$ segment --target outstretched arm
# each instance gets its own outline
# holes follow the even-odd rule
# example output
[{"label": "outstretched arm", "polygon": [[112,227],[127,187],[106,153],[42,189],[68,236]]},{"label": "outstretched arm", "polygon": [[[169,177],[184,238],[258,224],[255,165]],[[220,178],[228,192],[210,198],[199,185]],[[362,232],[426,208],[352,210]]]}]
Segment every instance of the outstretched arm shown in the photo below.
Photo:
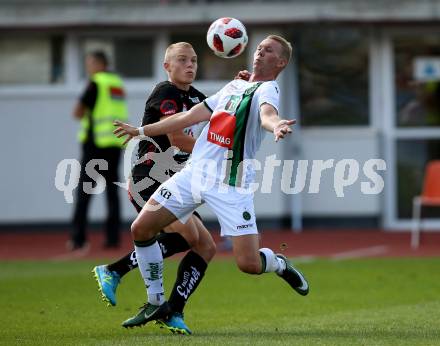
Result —
[{"label": "outstretched arm", "polygon": [[279,118],[277,110],[271,105],[265,102],[260,108],[260,116],[262,127],[268,131],[273,133],[275,138],[276,143],[280,138],[284,138],[287,134],[292,132],[290,125],[296,124],[296,120],[292,119],[293,120],[287,120]]},{"label": "outstretched arm", "polygon": [[[142,127],[145,136],[156,136],[181,130],[187,127],[200,122],[209,120],[211,116],[211,111],[202,103],[200,103],[192,108],[192,109],[186,112],[177,113],[163,120],[153,124],[146,125]],[[116,120],[113,124],[118,127],[113,132],[118,138],[127,135],[127,137],[124,144],[128,142],[132,138],[140,135],[139,128],[130,125]]]},{"label": "outstretched arm", "polygon": [[190,153],[192,152],[196,139],[192,136],[184,133],[182,130],[180,130],[166,134],[169,140],[171,145],[176,147],[183,151],[183,152]]}]

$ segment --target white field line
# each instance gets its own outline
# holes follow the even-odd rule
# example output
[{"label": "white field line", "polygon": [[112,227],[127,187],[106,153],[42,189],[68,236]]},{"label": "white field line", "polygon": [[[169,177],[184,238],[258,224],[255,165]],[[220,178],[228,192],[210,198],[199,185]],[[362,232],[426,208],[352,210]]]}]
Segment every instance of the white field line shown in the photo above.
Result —
[{"label": "white field line", "polygon": [[356,249],[348,251],[337,253],[333,255],[330,256],[330,260],[331,259],[335,261],[354,258],[368,257],[372,256],[385,254],[388,250],[388,246],[384,245],[378,245],[380,246],[376,246],[365,248]]}]

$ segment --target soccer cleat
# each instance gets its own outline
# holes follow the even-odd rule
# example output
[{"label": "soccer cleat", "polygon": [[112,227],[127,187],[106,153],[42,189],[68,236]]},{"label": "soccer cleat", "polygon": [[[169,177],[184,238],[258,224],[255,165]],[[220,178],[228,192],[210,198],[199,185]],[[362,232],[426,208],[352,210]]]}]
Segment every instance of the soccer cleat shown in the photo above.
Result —
[{"label": "soccer cleat", "polygon": [[298,293],[304,296],[309,293],[309,285],[304,275],[292,265],[290,261],[282,254],[276,254],[277,257],[282,259],[285,262],[286,266],[285,270],[281,274],[277,274],[281,277]]},{"label": "soccer cleat", "polygon": [[101,294],[103,301],[107,302],[107,306],[116,306],[116,290],[120,281],[120,277],[118,273],[108,270],[106,265],[102,265],[94,267],[93,272],[96,280],[98,284],[98,288]]},{"label": "soccer cleat", "polygon": [[122,327],[129,328],[143,325],[150,321],[154,320],[163,319],[167,319],[171,311],[168,302],[164,302],[163,304],[159,306],[148,303],[144,304],[139,310],[138,314],[128,319],[122,323]]},{"label": "soccer cleat", "polygon": [[159,328],[163,328],[167,329],[173,333],[175,333],[185,335],[191,335],[192,333],[191,331],[185,323],[183,313],[174,312],[166,319],[160,319],[155,322],[161,327]]}]

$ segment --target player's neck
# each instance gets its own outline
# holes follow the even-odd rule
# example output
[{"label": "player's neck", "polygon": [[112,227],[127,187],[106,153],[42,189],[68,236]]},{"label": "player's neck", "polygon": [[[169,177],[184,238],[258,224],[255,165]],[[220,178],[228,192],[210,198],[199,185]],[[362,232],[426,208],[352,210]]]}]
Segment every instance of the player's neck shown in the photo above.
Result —
[{"label": "player's neck", "polygon": [[250,79],[249,77],[249,82],[257,82],[261,81],[262,82],[267,81],[271,81],[276,79],[273,75],[269,76],[260,75],[253,73],[252,72]]},{"label": "player's neck", "polygon": [[191,84],[181,83],[179,83],[170,79],[169,82],[170,82],[175,85],[178,89],[182,90],[187,91],[190,89]]}]

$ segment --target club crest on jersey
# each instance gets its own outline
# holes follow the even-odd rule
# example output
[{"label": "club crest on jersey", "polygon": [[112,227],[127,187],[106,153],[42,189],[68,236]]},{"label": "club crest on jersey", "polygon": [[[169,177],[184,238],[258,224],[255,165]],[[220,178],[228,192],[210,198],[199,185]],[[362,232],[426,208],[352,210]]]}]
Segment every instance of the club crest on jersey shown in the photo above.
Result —
[{"label": "club crest on jersey", "polygon": [[160,112],[164,115],[172,115],[176,113],[178,108],[176,103],[175,101],[170,99],[165,99],[167,100],[163,100],[160,105]]},{"label": "club crest on jersey", "polygon": [[195,104],[200,103],[200,101],[198,97],[196,96],[194,97],[189,97],[190,100]]},{"label": "club crest on jersey", "polygon": [[235,116],[225,112],[219,112],[212,115],[209,125],[209,128],[207,136],[207,140],[212,143],[220,146],[225,148],[232,149],[233,145],[234,134],[236,125],[236,118]]},{"label": "club crest on jersey", "polygon": [[231,113],[235,113],[235,112],[239,105],[241,101],[242,97],[237,95],[232,95],[228,101],[225,106],[225,110]]}]

